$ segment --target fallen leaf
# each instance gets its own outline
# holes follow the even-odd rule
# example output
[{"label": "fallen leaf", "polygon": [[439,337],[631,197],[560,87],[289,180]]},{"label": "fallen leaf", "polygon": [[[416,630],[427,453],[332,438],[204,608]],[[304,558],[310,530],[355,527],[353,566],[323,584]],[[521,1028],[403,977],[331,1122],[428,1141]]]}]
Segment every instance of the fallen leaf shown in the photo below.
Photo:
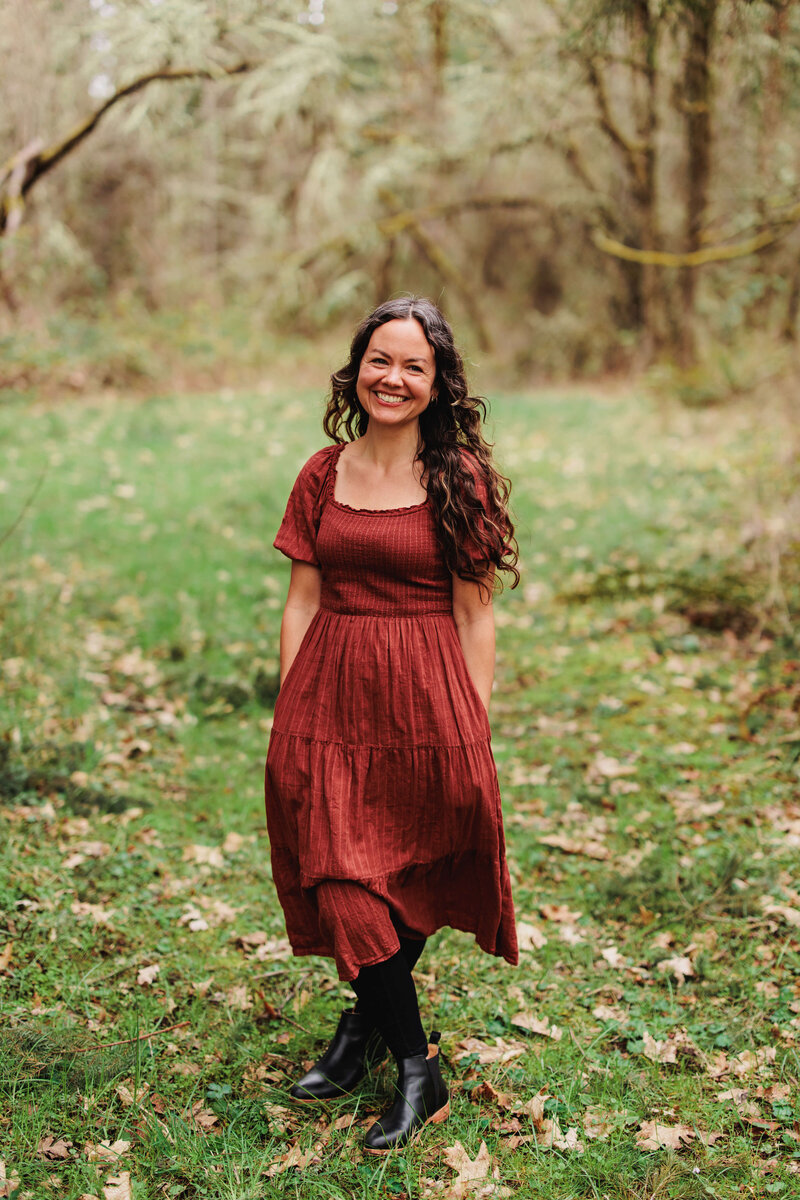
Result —
[{"label": "fallen leaf", "polygon": [[519,921],[517,924],[517,930],[518,946],[520,950],[532,950],[539,949],[547,944],[547,939],[543,933],[535,926],[525,921]]},{"label": "fallen leaf", "polygon": [[625,966],[626,962],[625,958],[614,945],[601,950],[601,956],[612,968],[620,968]]},{"label": "fallen leaf", "polygon": [[506,1063],[526,1053],[526,1047],[521,1043],[505,1041],[501,1038],[497,1038],[495,1045],[491,1046],[475,1038],[466,1038],[457,1044],[457,1048],[461,1052],[455,1056],[457,1061],[473,1054],[478,1055],[478,1061],[483,1065],[490,1063]]},{"label": "fallen leaf", "polygon": [[160,965],[156,963],[141,968],[137,975],[137,984],[140,986],[148,986],[154,982],[160,971]]},{"label": "fallen leaf", "polygon": [[96,1144],[87,1141],[84,1147],[84,1155],[90,1161],[114,1162],[129,1151],[132,1142],[120,1139],[112,1143],[106,1140]]},{"label": "fallen leaf", "polygon": [[259,931],[243,934],[235,935],[233,940],[245,949],[257,947],[266,944],[268,940],[268,934],[264,931]]},{"label": "fallen leaf", "polygon": [[685,1125],[679,1124],[671,1126],[654,1121],[643,1121],[636,1133],[636,1142],[640,1149],[647,1150],[656,1150],[663,1147],[675,1150],[681,1150],[683,1144],[688,1144],[695,1136],[695,1130]]},{"label": "fallen leaf", "polygon": [[117,1176],[108,1178],[103,1186],[103,1194],[104,1200],[132,1200],[131,1177],[129,1172],[120,1172]]},{"label": "fallen leaf", "polygon": [[515,1097],[510,1093],[500,1092],[487,1080],[483,1080],[478,1088],[471,1092],[471,1096],[489,1101],[504,1109],[510,1109],[515,1102]]},{"label": "fallen leaf", "polygon": [[121,1083],[116,1086],[115,1091],[121,1101],[124,1108],[128,1108],[136,1104],[141,1102],[149,1090],[149,1082],[145,1081],[139,1084],[138,1089],[128,1087],[126,1083]]},{"label": "fallen leaf", "polygon": [[589,1108],[584,1112],[582,1121],[584,1132],[589,1139],[605,1141],[614,1130],[618,1114],[605,1110],[599,1104]]},{"label": "fallen leaf", "polygon": [[764,914],[779,916],[788,924],[796,927],[800,926],[800,910],[789,906],[769,903],[764,906]]},{"label": "fallen leaf", "polygon": [[198,1100],[192,1106],[189,1118],[192,1123],[202,1132],[206,1132],[219,1123],[219,1118],[216,1113],[204,1107],[202,1100]]},{"label": "fallen leaf", "polygon": [[729,1061],[729,1070],[739,1078],[767,1066],[775,1061],[777,1052],[775,1047],[761,1047],[756,1052],[748,1050],[742,1052]]},{"label": "fallen leaf", "polygon": [[183,862],[193,862],[199,865],[206,865],[216,868],[223,868],[227,865],[225,859],[219,847],[198,844],[190,844],[185,847],[182,857]]},{"label": "fallen leaf", "polygon": [[544,917],[549,920],[570,924],[574,923],[583,915],[581,911],[572,911],[566,904],[556,904],[544,903],[539,906],[539,910]]},{"label": "fallen leaf", "polygon": [[7,1176],[5,1162],[0,1159],[0,1198],[7,1198],[12,1196],[20,1188],[20,1180],[18,1174],[14,1171]]},{"label": "fallen leaf", "polygon": [[226,836],[222,844],[222,849],[225,853],[234,854],[238,852],[244,844],[246,839],[242,835],[234,831],[230,831]]},{"label": "fallen leaf", "polygon": [[664,1064],[676,1064],[680,1056],[686,1056],[700,1057],[700,1052],[684,1029],[679,1029],[670,1032],[668,1038],[663,1041],[657,1041],[645,1030],[643,1034],[644,1055],[652,1061]]},{"label": "fallen leaf", "polygon": [[694,970],[690,959],[687,955],[679,956],[668,959],[662,960],[657,963],[657,969],[662,972],[669,972],[673,974],[678,981],[678,986],[682,985],[686,978],[694,975]]},{"label": "fallen leaf", "polygon": [[73,901],[70,907],[71,913],[80,919],[87,918],[95,925],[100,925],[108,927],[112,926],[114,915],[115,915],[113,910],[105,908],[100,905],[78,901]]},{"label": "fallen leaf", "polygon": [[536,1018],[531,1013],[519,1012],[511,1020],[512,1024],[536,1034],[547,1037],[555,1041],[560,1041],[564,1032],[557,1026]]},{"label": "fallen leaf", "polygon": [[603,1004],[599,1004],[592,1010],[592,1014],[597,1019],[606,1022],[618,1022],[622,1024],[626,1023],[629,1019],[629,1014],[618,1006],[612,1006]]},{"label": "fallen leaf", "polygon": [[9,973],[10,965],[14,947],[14,941],[7,941],[0,952],[0,973],[5,974]]},{"label": "fallen leaf", "polygon": [[561,850],[565,853],[580,855],[597,860],[604,860],[610,858],[610,851],[603,843],[590,839],[580,840],[571,838],[567,835],[554,834],[539,837],[538,841],[542,844]]},{"label": "fallen leaf", "polygon": [[66,1160],[71,1157],[70,1150],[73,1144],[71,1141],[61,1138],[57,1139],[48,1135],[41,1139],[37,1146],[37,1154],[45,1158],[53,1160]]},{"label": "fallen leaf", "polygon": [[586,772],[587,781],[595,782],[599,779],[614,779],[624,776],[635,774],[636,770],[635,764],[622,762],[615,758],[598,752]]},{"label": "fallen leaf", "polygon": [[267,1169],[265,1173],[268,1177],[273,1177],[292,1168],[302,1170],[311,1164],[320,1162],[321,1160],[314,1147],[304,1151],[296,1144],[290,1150],[272,1163]]},{"label": "fallen leaf", "polygon": [[476,1159],[472,1160],[461,1143],[457,1140],[453,1145],[445,1148],[444,1153],[445,1162],[457,1173],[457,1183],[479,1180],[487,1177],[492,1164],[486,1143],[482,1140]]}]

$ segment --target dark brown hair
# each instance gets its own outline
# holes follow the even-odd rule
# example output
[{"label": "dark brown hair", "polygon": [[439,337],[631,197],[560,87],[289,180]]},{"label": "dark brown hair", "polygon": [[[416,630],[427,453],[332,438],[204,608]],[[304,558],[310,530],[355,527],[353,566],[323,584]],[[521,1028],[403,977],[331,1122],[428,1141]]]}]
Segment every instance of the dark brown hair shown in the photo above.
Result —
[{"label": "dark brown hair", "polygon": [[417,457],[423,465],[423,477],[432,503],[439,540],[449,570],[461,578],[482,583],[491,568],[511,574],[513,588],[519,581],[518,550],[508,509],[510,483],[493,464],[490,444],[484,438],[481,427],[488,411],[484,398],[469,395],[462,358],[455,345],[452,330],[439,309],[426,298],[408,297],[384,302],[362,321],[353,337],[348,362],[331,376],[331,389],[322,427],[335,443],[351,442],[366,432],[369,418],[357,398],[356,387],[361,361],[374,330],[392,320],[413,318],[419,323],[434,354],[436,370],[434,389],[437,398],[420,415],[421,446]]}]

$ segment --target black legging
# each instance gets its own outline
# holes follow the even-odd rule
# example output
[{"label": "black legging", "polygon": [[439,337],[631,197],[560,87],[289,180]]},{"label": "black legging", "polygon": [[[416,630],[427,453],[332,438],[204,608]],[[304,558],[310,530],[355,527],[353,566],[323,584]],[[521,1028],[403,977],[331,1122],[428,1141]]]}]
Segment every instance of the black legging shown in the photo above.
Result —
[{"label": "black legging", "polygon": [[371,966],[362,967],[351,985],[357,996],[356,1010],[368,1015],[384,1038],[395,1059],[427,1055],[428,1042],[421,1023],[415,985],[411,973],[425,947],[425,939],[411,939],[400,936],[400,950],[388,960]]}]

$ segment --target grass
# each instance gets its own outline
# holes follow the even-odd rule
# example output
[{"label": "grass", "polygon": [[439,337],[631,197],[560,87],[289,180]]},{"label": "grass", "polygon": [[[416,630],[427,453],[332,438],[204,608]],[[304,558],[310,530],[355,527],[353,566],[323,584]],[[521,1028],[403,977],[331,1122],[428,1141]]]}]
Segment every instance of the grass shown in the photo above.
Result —
[{"label": "grass", "polygon": [[[433,938],[418,971],[426,1021],[440,1028],[453,1117],[405,1152],[374,1162],[359,1151],[362,1128],[382,1108],[390,1078],[384,1067],[355,1096],[318,1111],[292,1108],[285,1090],[323,1043],[348,995],[327,960],[291,958],[270,880],[260,781],[275,691],[278,626],[289,566],[269,547],[298,465],[320,444],[318,398],[274,382],[259,391],[30,403],[11,398],[0,411],[6,458],[0,483],[2,662],[0,805],[5,851],[0,879],[0,1195],[145,1197],[318,1198],[514,1195],[552,1200],[669,1200],[800,1195],[800,975],[798,649],[789,615],[798,608],[790,571],[777,579],[762,541],[740,536],[753,511],[779,513],[787,483],[771,473],[783,435],[740,406],[724,415],[655,411],[639,395],[588,390],[501,396],[493,404],[499,458],[514,479],[524,585],[498,598],[499,658],[492,722],[524,950],[518,971],[482,955],[464,935],[445,931]],[[491,1162],[485,1179],[460,1185],[447,1148],[459,1141],[474,1162],[484,1141]]]}]

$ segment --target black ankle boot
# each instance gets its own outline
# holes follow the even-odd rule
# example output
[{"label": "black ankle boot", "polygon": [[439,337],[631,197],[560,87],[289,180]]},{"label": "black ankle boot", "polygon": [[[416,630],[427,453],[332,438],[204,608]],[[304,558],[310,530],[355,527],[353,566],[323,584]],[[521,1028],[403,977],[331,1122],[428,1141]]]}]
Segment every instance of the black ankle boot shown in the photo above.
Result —
[{"label": "black ankle boot", "polygon": [[397,1096],[391,1107],[367,1132],[364,1145],[368,1152],[381,1153],[406,1145],[427,1122],[443,1122],[449,1115],[449,1094],[441,1074],[438,1046],[439,1033],[432,1033],[427,1057],[417,1056],[398,1060]]},{"label": "black ankle boot", "polygon": [[293,1099],[306,1102],[329,1100],[347,1094],[361,1080],[367,1069],[377,1066],[386,1055],[386,1045],[368,1018],[362,1013],[346,1010],[342,1014],[335,1034],[328,1048],[307,1074],[291,1087],[290,1094]]}]

